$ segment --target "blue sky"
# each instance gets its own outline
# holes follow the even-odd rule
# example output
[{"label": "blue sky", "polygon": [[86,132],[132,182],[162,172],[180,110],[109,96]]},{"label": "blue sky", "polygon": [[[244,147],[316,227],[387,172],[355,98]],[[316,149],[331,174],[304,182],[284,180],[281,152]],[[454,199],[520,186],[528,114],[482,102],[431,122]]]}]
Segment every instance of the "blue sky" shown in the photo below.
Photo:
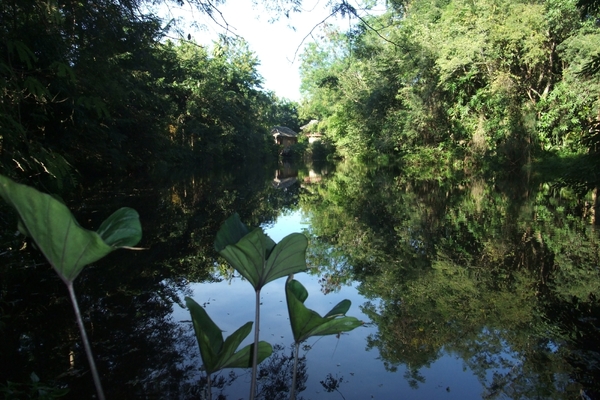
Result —
[{"label": "blue sky", "polygon": [[[285,98],[296,101],[300,100],[300,79],[298,70],[300,63],[299,57],[302,52],[303,45],[313,40],[310,36],[304,40],[312,29],[330,14],[330,9],[327,5],[327,0],[304,0],[303,12],[291,14],[289,19],[282,16],[278,21],[273,23],[269,22],[273,15],[266,11],[260,2],[255,6],[251,0],[230,0],[218,7],[229,26],[231,31],[245,38],[249,45],[251,50],[257,54],[261,64],[258,69],[264,80],[263,88],[273,91],[281,98]],[[188,5],[181,8],[171,6],[169,10],[162,8],[160,14],[167,20],[169,15],[183,19],[179,27],[185,32],[189,32],[197,43],[209,44],[225,31],[206,15],[192,8]],[[334,17],[326,22],[348,27],[349,21]],[[202,27],[198,31],[188,27],[193,20]],[[316,35],[320,32],[318,27],[312,32]]]}]

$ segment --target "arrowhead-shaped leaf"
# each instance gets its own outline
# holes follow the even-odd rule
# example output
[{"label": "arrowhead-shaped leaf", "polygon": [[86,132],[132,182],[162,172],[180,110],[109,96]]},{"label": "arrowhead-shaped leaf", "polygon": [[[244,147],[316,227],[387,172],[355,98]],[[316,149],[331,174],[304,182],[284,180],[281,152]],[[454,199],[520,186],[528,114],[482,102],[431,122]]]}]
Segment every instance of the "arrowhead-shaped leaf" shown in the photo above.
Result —
[{"label": "arrowhead-shaped leaf", "polygon": [[264,272],[263,282],[263,286],[269,282],[294,273],[303,272],[307,270],[306,259],[306,250],[308,245],[308,241],[305,235],[300,233],[293,233],[283,238],[273,249],[269,255]]},{"label": "arrowhead-shaped leaf", "polygon": [[190,312],[195,333],[204,365],[207,372],[212,373],[218,363],[218,355],[223,345],[223,339],[221,331],[208,315],[204,309],[191,298],[185,297],[186,305]]},{"label": "arrowhead-shaped leaf", "polygon": [[[195,333],[206,372],[210,374],[224,368],[243,368],[252,367],[252,355],[251,350],[253,345],[249,345],[237,352],[236,351],[240,344],[248,335],[252,329],[252,322],[248,322],[238,329],[223,342],[222,332],[207,314],[203,307],[197,304],[193,299],[186,297],[185,300],[191,315]],[[260,341],[259,344],[259,355],[257,363],[259,363],[272,354],[272,348],[269,343]]]},{"label": "arrowhead-shaped leaf", "polygon": [[[217,235],[215,247],[224,258],[243,276],[252,284],[255,290],[259,291],[264,285],[278,278],[299,272],[306,271],[306,250],[308,242],[304,234],[296,233],[288,235],[277,244],[259,228],[250,231],[244,230],[245,226],[239,220],[239,216],[235,215],[226,221]],[[244,231],[247,233],[241,236]]]},{"label": "arrowhead-shaped leaf", "polygon": [[324,318],[340,316],[344,316],[349,309],[351,305],[351,301],[347,299],[346,299],[344,300],[343,300],[335,306],[324,316]]},{"label": "arrowhead-shaped leaf", "polygon": [[261,229],[254,229],[236,243],[228,245],[219,252],[229,263],[236,270],[251,283],[255,290],[259,290],[261,286],[260,282],[266,259],[265,254],[269,244],[268,238]]},{"label": "arrowhead-shaped leaf", "polygon": [[362,325],[363,322],[353,317],[348,317],[344,316],[352,303],[348,300],[344,300],[338,304],[329,312],[323,317],[314,311],[307,308],[304,303],[308,296],[308,293],[302,284],[294,279],[289,279],[286,285],[286,296],[291,325],[294,337],[296,343],[300,343],[308,338],[312,336],[321,336],[334,334],[350,331]]},{"label": "arrowhead-shaped leaf", "polygon": [[82,228],[65,205],[50,195],[42,193],[31,187],[16,183],[10,179],[0,175],[0,194],[19,214],[19,230],[32,238],[36,245],[59,275],[66,283],[74,280],[85,266],[100,259],[119,247],[128,246],[133,246],[138,243],[141,238],[141,226],[137,212],[128,208],[124,208],[117,211],[101,225],[101,234]]},{"label": "arrowhead-shaped leaf", "polygon": [[136,245],[140,241],[142,236],[141,225],[139,221],[139,216],[137,212],[131,208],[123,207],[116,211],[102,223],[97,232],[105,243],[113,247],[131,247]]},{"label": "arrowhead-shaped leaf", "polygon": [[[252,368],[252,355],[254,343],[246,346],[232,355],[227,363],[222,368]],[[267,358],[272,354],[273,350],[272,346],[267,342],[263,341],[259,341],[258,346],[258,353],[257,364],[259,364]]]},{"label": "arrowhead-shaped leaf", "polygon": [[236,243],[244,237],[250,231],[246,225],[242,223],[240,219],[239,214],[235,213],[226,220],[221,227],[218,232],[214,243],[215,249],[219,252],[223,250],[227,245],[231,245]]}]

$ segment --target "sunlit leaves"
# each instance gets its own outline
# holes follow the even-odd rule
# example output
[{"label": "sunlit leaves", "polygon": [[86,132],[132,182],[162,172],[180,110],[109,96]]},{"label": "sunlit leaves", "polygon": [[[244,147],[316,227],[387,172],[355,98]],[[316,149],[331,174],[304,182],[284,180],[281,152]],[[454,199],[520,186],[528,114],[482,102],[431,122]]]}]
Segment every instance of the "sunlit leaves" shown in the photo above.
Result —
[{"label": "sunlit leaves", "polygon": [[293,233],[287,236],[277,244],[259,228],[250,231],[241,221],[238,214],[234,214],[221,226],[214,245],[221,255],[245,278],[251,283],[255,290],[259,290],[268,283],[276,279],[295,273],[307,270],[305,255],[308,242],[305,236],[299,233]]},{"label": "sunlit leaves", "polygon": [[[581,39],[590,43],[599,30],[592,17],[581,18],[574,2],[558,0],[544,3],[506,0],[472,2],[457,0],[443,2],[418,0],[403,12],[391,12],[370,20],[371,26],[384,25],[377,34],[369,30],[356,33],[352,30],[344,36],[324,36],[319,44],[306,49],[302,64],[303,88],[308,95],[300,114],[308,118],[318,118],[327,136],[342,154],[369,156],[388,152],[404,159],[417,148],[448,145],[464,149],[464,145],[478,155],[487,151],[515,162],[526,157],[510,149],[523,148],[529,150],[540,142],[548,148],[547,124],[552,121],[553,141],[560,144],[553,149],[583,151],[597,147],[595,138],[578,143],[579,132],[594,131],[597,110],[577,98],[597,99],[600,92],[595,82],[585,82],[580,75],[570,83],[571,70],[593,72],[596,47],[572,46],[577,56],[560,51],[567,42]],[[333,46],[353,50],[334,59],[327,50]],[[386,39],[402,44],[402,53],[377,35],[383,32]],[[537,122],[542,119],[541,141],[535,142]],[[318,84],[330,82],[326,77],[335,77],[335,85]],[[492,148],[482,148],[484,142]]]}]

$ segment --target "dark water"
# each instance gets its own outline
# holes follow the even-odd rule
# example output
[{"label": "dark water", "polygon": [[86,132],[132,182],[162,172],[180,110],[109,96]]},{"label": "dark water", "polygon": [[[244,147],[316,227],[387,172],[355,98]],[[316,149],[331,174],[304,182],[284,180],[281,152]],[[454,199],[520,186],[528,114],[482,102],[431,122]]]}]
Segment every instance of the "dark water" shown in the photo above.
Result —
[{"label": "dark water", "polygon": [[[310,291],[306,305],[323,315],[344,297],[353,301],[349,313],[367,324],[347,334],[308,340],[302,351],[302,399],[359,399],[598,398],[600,394],[599,287],[600,239],[593,225],[595,200],[590,193],[579,194],[525,174],[505,177],[456,171],[451,174],[416,174],[396,168],[349,164],[327,165],[240,168],[218,173],[194,173],[151,182],[127,181],[104,183],[81,191],[66,201],[84,227],[93,228],[120,206],[134,207],[140,213],[144,235],[141,252],[118,251],[84,270],[75,285],[108,399],[200,399],[203,379],[199,354],[183,298],[188,295],[204,306],[226,336],[253,317],[253,289],[224,264],[213,249],[214,236],[223,220],[236,211],[248,225],[261,226],[276,242],[290,232],[305,232],[310,242],[307,259],[312,271],[295,276]],[[0,306],[0,392],[32,390],[30,375],[35,373],[46,387],[69,387],[68,399],[93,399],[94,391],[65,287],[30,245],[14,234],[14,216],[4,210],[1,223],[8,228],[1,238]],[[263,363],[259,391],[265,399],[287,398],[291,369],[291,336],[282,280],[267,285],[262,291],[261,338],[276,346],[274,355]],[[246,399],[249,389],[249,371],[225,370],[217,376],[212,398]],[[23,394],[7,398],[30,398]]]}]

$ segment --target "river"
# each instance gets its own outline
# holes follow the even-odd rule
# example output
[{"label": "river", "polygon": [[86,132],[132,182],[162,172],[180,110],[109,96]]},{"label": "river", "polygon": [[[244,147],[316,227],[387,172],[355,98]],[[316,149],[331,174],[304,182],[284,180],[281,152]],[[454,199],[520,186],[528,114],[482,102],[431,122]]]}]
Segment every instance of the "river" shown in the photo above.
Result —
[{"label": "river", "polygon": [[[600,245],[591,193],[579,193],[525,173],[507,176],[466,172],[415,174],[401,168],[377,167],[348,163],[316,165],[282,165],[277,168],[239,168],[217,173],[195,173],[148,182],[123,180],[92,186],[66,200],[82,225],[93,229],[117,207],[128,206],[139,211],[144,234],[141,252],[118,251],[84,270],[75,284],[107,395],[111,399],[197,399],[205,380],[189,314],[182,299],[188,295],[201,304],[226,336],[254,317],[254,289],[213,250],[214,237],[221,223],[236,211],[247,225],[260,226],[276,243],[292,232],[302,232],[310,239],[306,258],[310,271],[295,276],[310,292],[305,304],[322,315],[344,298],[353,301],[348,313],[366,324],[345,334],[309,339],[301,349],[301,399],[371,399],[596,398],[600,394],[598,329],[600,274]],[[67,399],[93,398],[94,391],[65,287],[41,257],[11,231],[4,235],[0,332],[2,362],[0,382],[17,382],[11,387],[27,391],[36,385],[17,385],[28,381],[33,372],[47,388],[68,388]],[[259,397],[268,399],[289,398],[292,338],[282,278],[265,286],[261,294],[261,338],[276,347],[273,355],[260,365]],[[246,399],[249,389],[250,371],[237,369],[221,371],[214,379],[213,398]],[[7,394],[9,384],[0,387]]]}]

